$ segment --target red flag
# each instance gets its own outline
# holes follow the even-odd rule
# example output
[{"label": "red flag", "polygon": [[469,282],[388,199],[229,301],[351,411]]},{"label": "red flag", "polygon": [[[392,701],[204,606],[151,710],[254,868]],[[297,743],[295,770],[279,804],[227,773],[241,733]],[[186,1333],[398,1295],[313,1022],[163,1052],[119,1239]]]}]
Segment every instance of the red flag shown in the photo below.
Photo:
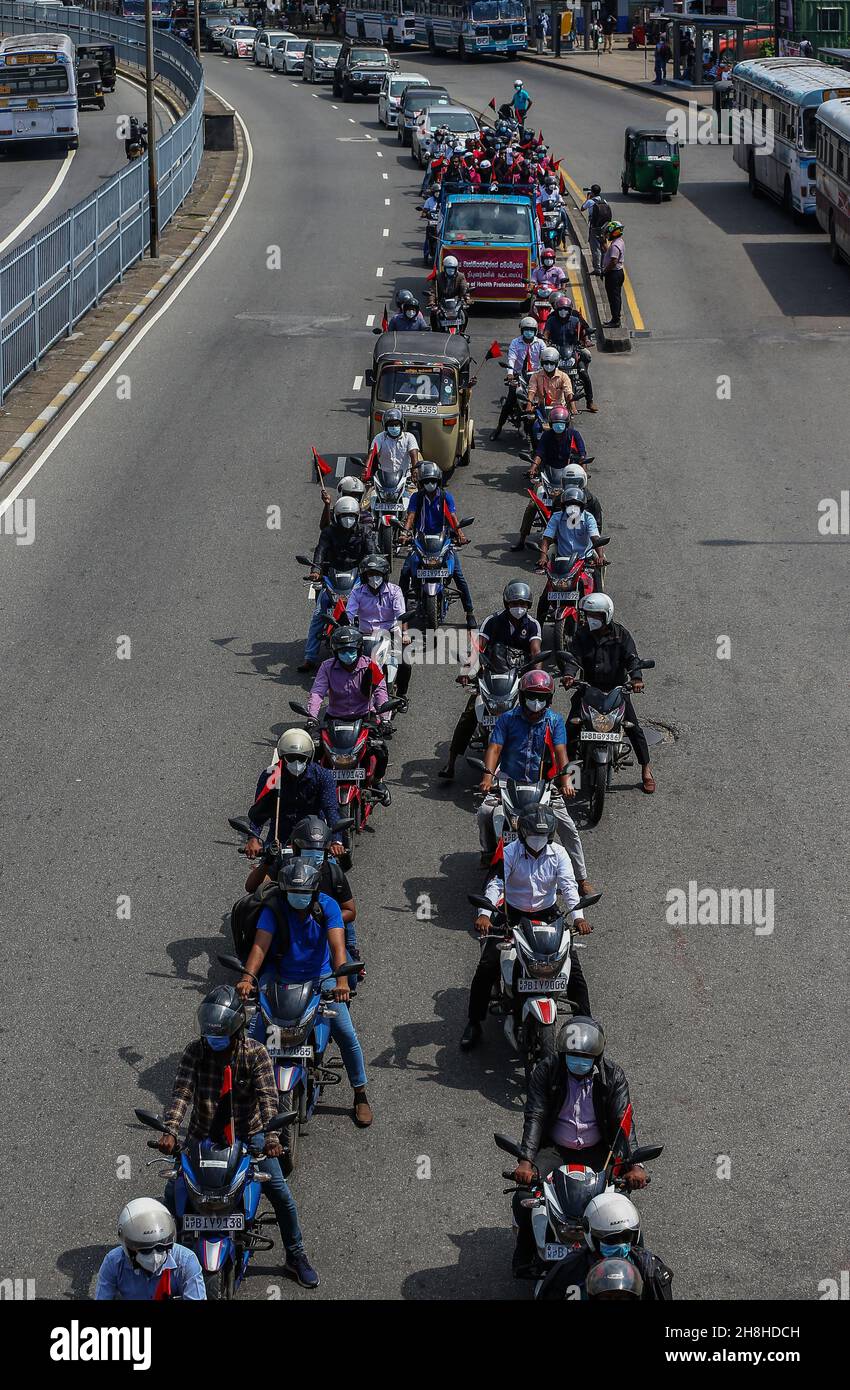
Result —
[{"label": "red flag", "polygon": [[547,390],[545,393],[544,402],[546,407],[552,407],[553,399],[550,393]]},{"label": "red flag", "polygon": [[227,1145],[232,1145],[234,1141],[232,1090],[232,1069],[229,1062],[224,1067],[220,1099],[226,1101],[229,1097],[230,1103],[230,1118],[224,1128],[224,1140]]},{"label": "red flag", "polygon": [[624,1168],[630,1167],[629,1156],[629,1140],[632,1130],[633,1110],[631,1101],[627,1106],[612,1144],[606,1165],[606,1169],[611,1165],[612,1176],[618,1175]]},{"label": "red flag", "polygon": [[[541,760],[541,779],[552,780],[558,775],[558,771],[556,762],[554,742],[550,725],[547,721],[544,737],[544,754]],[[547,754],[550,762],[547,768]]]},{"label": "red flag", "polygon": [[320,482],[323,477],[332,473],[332,468],[318,453],[315,446],[311,446],[315,465],[319,478]]},{"label": "red flag", "polygon": [[497,108],[495,98],[491,98],[488,104],[491,109],[496,112]]},{"label": "red flag", "polygon": [[385,333],[388,329],[388,324],[389,322],[388,318],[387,307],[385,303],[381,324],[381,331]]},{"label": "red flag", "polygon": [[500,860],[503,860],[504,848],[504,842],[503,837],[500,837],[491,861],[491,867],[497,866]]},{"label": "red flag", "polygon": [[567,187],[566,181],[563,172],[559,171],[559,190],[562,195],[566,193]]},{"label": "red flag", "polygon": [[268,793],[279,788],[281,776],[281,766],[280,762],[276,762],[270,772],[262,791],[258,795],[256,804]]},{"label": "red flag", "polygon": [[443,511],[444,517],[450,526],[453,525],[451,513],[447,500],[443,499]]},{"label": "red flag", "polygon": [[338,621],[346,611],[345,598],[339,597],[333,607],[332,614],[333,618]]},{"label": "red flag", "polygon": [[172,1297],[171,1280],[172,1271],[165,1268],[159,1278],[155,1290],[152,1297],[152,1301],[163,1301]]},{"label": "red flag", "polygon": [[374,466],[377,456],[377,448],[375,443],[373,442],[366,461],[362,475],[363,482],[368,482],[371,478]]},{"label": "red flag", "polygon": [[538,147],[543,145],[544,141],[543,139],[542,130],[538,133],[538,137],[536,143]]},{"label": "red flag", "polygon": [[494,340],[486,352],[484,361],[502,358],[502,350],[497,340]]},{"label": "red flag", "polygon": [[531,488],[526,491],[547,521],[551,518],[551,510],[545,506],[535,492]]},{"label": "red flag", "polygon": [[530,352],[530,349],[527,349],[525,362],[523,370],[529,374],[533,371],[532,360]]},{"label": "red flag", "polygon": [[430,282],[435,280],[437,276],[437,270],[435,266],[429,273],[426,277],[426,280]]}]

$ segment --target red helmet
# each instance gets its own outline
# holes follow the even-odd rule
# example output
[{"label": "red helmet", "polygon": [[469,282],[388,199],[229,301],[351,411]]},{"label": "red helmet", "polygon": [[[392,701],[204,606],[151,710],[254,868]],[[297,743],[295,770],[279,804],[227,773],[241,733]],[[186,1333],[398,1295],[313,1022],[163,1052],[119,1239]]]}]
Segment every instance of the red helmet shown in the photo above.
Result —
[{"label": "red helmet", "polygon": [[549,413],[549,424],[560,422],[565,424],[569,424],[570,415],[566,407],[558,405],[552,407]]},{"label": "red helmet", "polygon": [[567,296],[560,292],[552,298],[551,303],[553,310],[557,311],[560,307],[568,307],[570,302],[567,297]]},{"label": "red helmet", "polygon": [[543,669],[535,669],[526,673],[521,679],[519,687],[520,696],[546,697],[548,702],[553,698],[555,686],[553,677]]}]

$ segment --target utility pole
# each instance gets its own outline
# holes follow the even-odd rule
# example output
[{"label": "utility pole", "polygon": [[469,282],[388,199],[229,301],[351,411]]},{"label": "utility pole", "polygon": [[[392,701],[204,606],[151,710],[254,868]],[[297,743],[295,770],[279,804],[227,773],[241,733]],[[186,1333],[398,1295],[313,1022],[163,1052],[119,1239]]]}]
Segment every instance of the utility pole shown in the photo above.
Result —
[{"label": "utility pole", "polygon": [[194,31],[194,42],[195,54],[199,62],[201,62],[200,20],[200,0],[194,0],[194,16],[195,20]]},{"label": "utility pole", "polygon": [[156,259],[159,253],[158,201],[157,181],[156,136],[154,94],[154,81],[155,73],[154,62],[152,0],[145,0],[145,44],[146,100],[148,137],[147,141],[150,239],[150,257]]}]

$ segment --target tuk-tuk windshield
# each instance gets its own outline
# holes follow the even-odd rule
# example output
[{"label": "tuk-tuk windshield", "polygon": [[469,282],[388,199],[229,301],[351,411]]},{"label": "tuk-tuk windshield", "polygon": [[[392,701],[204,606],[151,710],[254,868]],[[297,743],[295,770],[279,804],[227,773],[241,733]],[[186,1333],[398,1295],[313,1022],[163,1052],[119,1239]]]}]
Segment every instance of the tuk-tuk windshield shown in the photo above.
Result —
[{"label": "tuk-tuk windshield", "polygon": [[525,243],[531,243],[530,210],[525,203],[508,203],[500,201],[495,196],[474,201],[449,203],[443,234],[444,241],[487,239],[518,241]]},{"label": "tuk-tuk windshield", "polygon": [[638,141],[635,152],[636,158],[670,158],[675,152],[675,146],[670,143],[662,136],[656,137],[645,137]]},{"label": "tuk-tuk windshield", "polygon": [[456,373],[453,369],[439,367],[388,365],[381,372],[376,396],[380,401],[414,405],[419,402],[452,405],[457,401]]}]

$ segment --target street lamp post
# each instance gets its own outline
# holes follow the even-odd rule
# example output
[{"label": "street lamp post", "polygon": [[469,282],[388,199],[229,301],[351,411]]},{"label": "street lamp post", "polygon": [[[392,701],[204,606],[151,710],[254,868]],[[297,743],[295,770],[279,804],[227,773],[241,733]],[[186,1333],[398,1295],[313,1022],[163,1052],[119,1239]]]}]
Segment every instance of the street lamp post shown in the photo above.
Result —
[{"label": "street lamp post", "polygon": [[150,237],[150,256],[158,259],[159,249],[156,139],[154,94],[154,58],[152,5],[151,0],[145,0],[145,50],[146,100],[148,139],[148,182]]}]

